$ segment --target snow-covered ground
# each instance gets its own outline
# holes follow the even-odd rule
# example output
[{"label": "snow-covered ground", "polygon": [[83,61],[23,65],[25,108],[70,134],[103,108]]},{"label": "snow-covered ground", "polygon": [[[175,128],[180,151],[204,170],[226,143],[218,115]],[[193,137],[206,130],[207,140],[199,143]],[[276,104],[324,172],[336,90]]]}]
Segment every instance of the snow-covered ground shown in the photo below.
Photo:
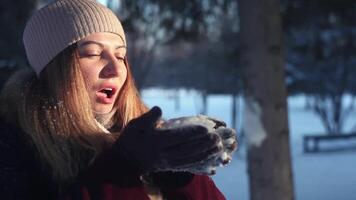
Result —
[{"label": "snow-covered ground", "polygon": [[[293,170],[295,191],[297,200],[356,200],[356,149],[349,149],[342,151],[337,151],[308,154],[303,153],[302,148],[302,136],[305,134],[324,132],[322,125],[318,118],[311,113],[304,110],[304,97],[292,97],[288,99],[289,105],[289,120],[291,139]],[[144,101],[150,106],[157,105],[161,107],[163,111],[164,118],[170,118],[197,114],[202,108],[202,101],[199,93],[192,91],[179,90],[179,91],[145,90],[142,94]],[[230,165],[224,168],[220,168],[217,173],[213,178],[220,189],[224,193],[228,200],[249,200],[247,169],[245,145],[242,144],[234,159]],[[207,114],[224,120],[231,127],[231,106],[232,99],[228,96],[209,96],[207,103],[208,105]],[[349,147],[356,146],[355,141],[326,144],[322,144],[321,148],[326,148],[341,147],[345,146]],[[356,113],[353,113],[346,125],[346,130],[349,130],[356,122]],[[241,125],[241,118],[236,123]],[[241,128],[238,125],[237,129]]]}]

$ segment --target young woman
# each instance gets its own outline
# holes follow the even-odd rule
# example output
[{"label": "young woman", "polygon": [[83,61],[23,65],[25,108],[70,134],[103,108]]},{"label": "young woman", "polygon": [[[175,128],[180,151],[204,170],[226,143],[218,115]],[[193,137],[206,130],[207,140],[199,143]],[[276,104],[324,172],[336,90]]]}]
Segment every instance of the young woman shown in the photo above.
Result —
[{"label": "young woman", "polygon": [[[225,199],[207,175],[196,175],[185,171],[208,173],[204,167],[208,165],[219,165],[218,158],[228,148],[230,152],[236,150],[236,142],[231,131],[224,130],[228,138],[234,141],[227,147],[219,134],[210,134],[207,128],[197,125],[192,125],[175,128],[157,128],[161,122],[161,110],[157,107],[148,110],[139,97],[129,67],[126,54],[127,46],[124,31],[118,18],[107,8],[91,0],[58,0],[46,6],[35,13],[26,25],[23,38],[27,57],[32,69],[16,72],[9,80],[1,93],[0,148],[0,190],[2,199],[131,199],[193,199]],[[210,119],[215,128],[224,126],[223,122]]]}]

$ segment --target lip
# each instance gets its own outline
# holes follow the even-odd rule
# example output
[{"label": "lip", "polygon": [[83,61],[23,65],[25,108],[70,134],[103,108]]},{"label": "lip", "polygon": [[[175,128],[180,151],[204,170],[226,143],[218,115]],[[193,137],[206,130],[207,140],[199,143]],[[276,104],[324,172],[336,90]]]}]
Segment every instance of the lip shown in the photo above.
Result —
[{"label": "lip", "polygon": [[[117,88],[116,84],[110,83],[111,82],[106,82],[101,84],[100,84],[97,90],[96,89],[96,93],[97,101],[100,103],[107,104],[111,104],[115,102],[117,94]],[[108,96],[102,92],[99,92],[104,89],[106,88],[110,88],[112,89],[112,93],[110,97],[106,97]]]}]

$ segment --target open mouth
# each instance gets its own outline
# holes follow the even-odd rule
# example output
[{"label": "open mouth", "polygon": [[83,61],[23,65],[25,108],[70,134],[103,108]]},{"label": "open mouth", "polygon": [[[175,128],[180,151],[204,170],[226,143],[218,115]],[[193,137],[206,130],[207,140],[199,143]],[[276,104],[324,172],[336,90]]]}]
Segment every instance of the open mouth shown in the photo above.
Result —
[{"label": "open mouth", "polygon": [[105,94],[106,96],[106,98],[111,98],[114,94],[114,89],[112,88],[105,88],[101,90],[98,92]]},{"label": "open mouth", "polygon": [[105,104],[111,104],[115,101],[115,97],[117,92],[117,89],[115,85],[113,84],[105,83],[101,85],[100,85],[97,91],[96,92],[96,98],[98,102]]}]

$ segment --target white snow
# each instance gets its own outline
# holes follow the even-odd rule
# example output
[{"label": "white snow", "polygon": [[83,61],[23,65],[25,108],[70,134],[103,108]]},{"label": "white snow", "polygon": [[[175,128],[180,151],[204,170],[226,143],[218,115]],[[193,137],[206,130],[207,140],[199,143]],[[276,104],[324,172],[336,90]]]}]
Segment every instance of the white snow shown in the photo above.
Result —
[{"label": "white snow", "polygon": [[[302,137],[304,134],[323,133],[324,130],[320,121],[314,114],[304,110],[304,97],[292,97],[288,99],[289,105],[289,114],[290,136],[295,194],[296,194],[296,200],[356,200],[356,150],[350,148],[343,151],[327,151],[319,153],[307,154],[303,153],[302,148]],[[142,95],[146,103],[150,106],[158,105],[162,108],[165,119],[197,114],[201,108],[200,94],[198,92],[181,90],[177,91],[169,91],[153,89],[151,90],[145,90]],[[228,167],[217,169],[217,175],[212,177],[219,188],[229,200],[249,200],[247,169],[246,156],[246,144],[240,143],[240,148],[234,156],[234,159]],[[217,95],[208,97],[208,104],[207,115],[221,119],[231,126],[231,96]],[[356,141],[348,141],[346,142],[334,142],[322,144],[320,148],[331,148],[345,146],[349,147],[356,146]],[[352,113],[351,117],[347,122],[345,131],[350,130],[354,125],[356,121],[356,113]],[[175,99],[178,93],[180,100]],[[242,114],[241,109],[237,113]],[[240,130],[241,126],[236,128]],[[244,121],[245,119],[237,119]]]},{"label": "white snow", "polygon": [[246,137],[248,145],[246,146],[253,147],[259,147],[266,138],[267,135],[265,130],[264,129],[261,116],[262,114],[261,109],[259,103],[251,98],[244,98],[244,105],[245,105],[243,109],[244,110],[243,114],[244,118],[242,129],[246,134]]}]

